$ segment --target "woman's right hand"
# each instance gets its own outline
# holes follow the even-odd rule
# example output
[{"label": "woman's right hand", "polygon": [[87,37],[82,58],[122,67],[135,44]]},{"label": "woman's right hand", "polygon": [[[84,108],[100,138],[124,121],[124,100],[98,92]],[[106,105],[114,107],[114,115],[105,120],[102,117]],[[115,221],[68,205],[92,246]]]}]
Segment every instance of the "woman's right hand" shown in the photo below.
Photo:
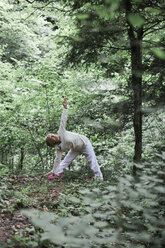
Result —
[{"label": "woman's right hand", "polygon": [[45,176],[54,176],[54,173],[51,171],[47,173],[46,172]]}]

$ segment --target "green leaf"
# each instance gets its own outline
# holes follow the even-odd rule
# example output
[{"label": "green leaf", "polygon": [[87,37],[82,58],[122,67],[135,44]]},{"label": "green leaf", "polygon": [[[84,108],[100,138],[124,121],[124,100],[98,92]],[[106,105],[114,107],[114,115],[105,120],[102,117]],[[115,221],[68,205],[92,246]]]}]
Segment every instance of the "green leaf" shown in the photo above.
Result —
[{"label": "green leaf", "polygon": [[153,48],[152,51],[154,54],[156,56],[161,59],[165,60],[165,52],[163,51],[159,48]]},{"label": "green leaf", "polygon": [[105,221],[99,221],[95,222],[95,227],[100,228],[104,228],[108,226],[108,223]]},{"label": "green leaf", "polygon": [[143,24],[144,26],[145,21],[144,18],[136,14],[129,14],[128,17],[129,22],[135,27],[136,27],[140,28]]},{"label": "green leaf", "polygon": [[71,197],[70,200],[71,202],[76,203],[80,203],[81,202],[79,198],[73,197]]},{"label": "green leaf", "polygon": [[78,42],[82,42],[84,39],[79,36],[73,36],[73,40]]},{"label": "green leaf", "polygon": [[87,19],[89,16],[88,14],[79,14],[77,17],[78,19],[83,20]]},{"label": "green leaf", "polygon": [[118,8],[120,1],[118,0],[105,0],[106,5],[107,4],[111,4],[111,9],[115,10],[116,9]]}]

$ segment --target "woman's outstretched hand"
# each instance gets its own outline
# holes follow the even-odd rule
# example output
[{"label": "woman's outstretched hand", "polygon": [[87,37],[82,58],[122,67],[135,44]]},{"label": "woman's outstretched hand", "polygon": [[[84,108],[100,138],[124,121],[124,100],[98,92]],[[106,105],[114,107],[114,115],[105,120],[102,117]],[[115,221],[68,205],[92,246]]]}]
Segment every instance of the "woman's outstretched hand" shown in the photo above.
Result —
[{"label": "woman's outstretched hand", "polygon": [[62,103],[65,109],[66,107],[67,109],[67,102],[66,98],[64,98],[63,103]]}]

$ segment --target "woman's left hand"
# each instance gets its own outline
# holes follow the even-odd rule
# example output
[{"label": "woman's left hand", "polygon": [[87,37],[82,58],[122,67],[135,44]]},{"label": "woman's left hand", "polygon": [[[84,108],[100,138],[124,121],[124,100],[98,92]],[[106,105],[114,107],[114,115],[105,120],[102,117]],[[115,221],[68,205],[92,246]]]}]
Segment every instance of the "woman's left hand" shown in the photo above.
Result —
[{"label": "woman's left hand", "polygon": [[63,103],[62,103],[65,109],[66,107],[67,109],[67,102],[66,98],[64,98]]}]

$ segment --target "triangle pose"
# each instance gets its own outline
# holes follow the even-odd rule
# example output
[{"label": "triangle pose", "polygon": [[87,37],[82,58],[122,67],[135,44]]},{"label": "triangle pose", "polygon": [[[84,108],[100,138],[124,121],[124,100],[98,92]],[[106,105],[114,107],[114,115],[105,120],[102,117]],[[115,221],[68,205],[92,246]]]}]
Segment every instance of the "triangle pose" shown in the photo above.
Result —
[{"label": "triangle pose", "polygon": [[[75,158],[80,154],[84,154],[87,160],[88,164],[92,170],[94,174],[94,178],[98,178],[102,181],[103,180],[103,176],[98,164],[98,162],[92,145],[89,139],[83,135],[77,134],[79,133],[70,132],[66,130],[67,114],[67,100],[65,99],[64,98],[63,105],[64,108],[61,117],[60,126],[57,135],[50,133],[46,136],[45,140],[47,145],[51,147],[53,147],[57,146],[57,148],[56,157],[54,161],[54,165],[52,171],[46,174],[48,177],[48,179],[61,178],[63,175],[63,170],[68,167]],[[69,150],[68,154],[65,157],[63,161],[61,161],[62,156],[62,152],[68,150]]]}]

